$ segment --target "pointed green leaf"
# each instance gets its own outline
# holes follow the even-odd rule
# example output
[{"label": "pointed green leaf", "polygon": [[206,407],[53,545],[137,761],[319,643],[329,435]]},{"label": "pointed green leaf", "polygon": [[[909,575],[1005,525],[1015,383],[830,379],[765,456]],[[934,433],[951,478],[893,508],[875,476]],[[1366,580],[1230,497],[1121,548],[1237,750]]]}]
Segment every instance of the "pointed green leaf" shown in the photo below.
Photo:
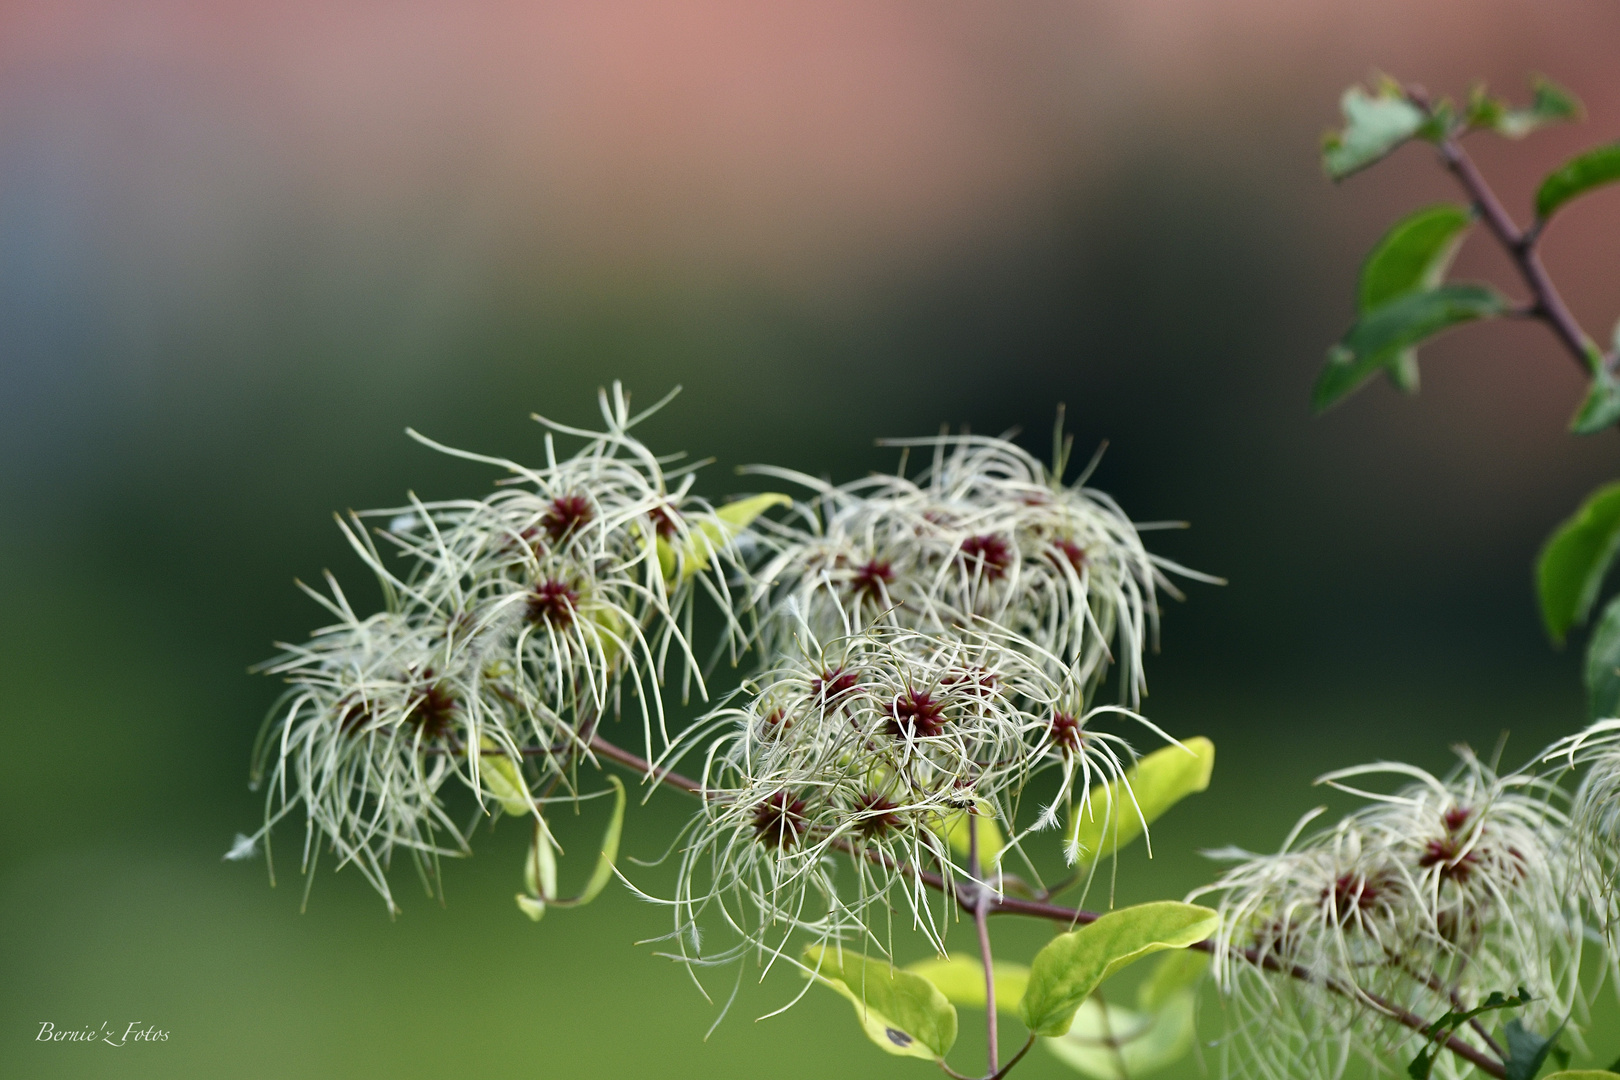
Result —
[{"label": "pointed green leaf", "polygon": [[1585,621],[1620,544],[1620,483],[1612,483],[1599,489],[1587,498],[1575,515],[1560,525],[1544,547],[1538,560],[1536,575],[1539,600],[1545,625],[1553,640],[1561,644],[1570,628]]},{"label": "pointed green leaf", "polygon": [[1100,1003],[1095,997],[1083,1002],[1068,1033],[1061,1037],[1042,1040],[1047,1049],[1075,1070],[1096,1080],[1129,1080],[1156,1072],[1176,1063],[1192,1049],[1195,1035],[1195,1000],[1193,994],[1185,990],[1175,993],[1159,1007],[1146,1013]]},{"label": "pointed green leaf", "polygon": [[954,1007],[931,981],[920,975],[835,947],[812,946],[806,947],[804,960],[817,979],[849,1000],[870,1040],[890,1054],[936,1060],[942,1059],[954,1043],[957,1033],[957,1015]]},{"label": "pointed green leaf", "polygon": [[666,580],[687,580],[709,565],[719,551],[746,529],[762,513],[774,506],[791,504],[791,497],[778,493],[766,493],[735,501],[716,509],[711,517],[694,517],[684,537],[672,543],[660,537],[655,542],[661,570]]},{"label": "pointed green leaf", "polygon": [[1508,1021],[1503,1029],[1509,1057],[1504,1063],[1505,1080],[1533,1080],[1540,1071],[1554,1047],[1563,1025],[1550,1036],[1543,1036],[1525,1029],[1521,1021],[1516,1018]]},{"label": "pointed green leaf", "polygon": [[1571,432],[1583,435],[1593,434],[1606,429],[1620,420],[1620,382],[1605,370],[1600,369],[1591,382],[1589,391],[1571,424]]},{"label": "pointed green leaf", "polygon": [[1079,929],[1056,937],[1039,952],[1032,963],[1027,989],[1020,1005],[1020,1016],[1032,1033],[1058,1037],[1069,1031],[1079,1005],[1108,977],[1143,956],[1169,948],[1184,948],[1209,938],[1219,926],[1219,915],[1210,908],[1162,900],[1114,911]]},{"label": "pointed green leaf", "polygon": [[[908,965],[905,970],[922,976],[934,984],[952,1004],[983,1008],[987,1005],[983,964],[976,958],[961,954],[954,954],[948,957],[933,958]],[[998,1012],[1016,1013],[1028,982],[1029,968],[1024,965],[996,960],[993,964]]]},{"label": "pointed green leaf", "polygon": [[599,856],[592,875],[579,895],[570,899],[555,899],[550,902],[556,907],[579,907],[589,903],[597,897],[611,880],[621,838],[626,804],[626,793],[623,785],[617,776],[608,775],[607,779],[614,789],[614,808],[602,840]]},{"label": "pointed green leaf", "polygon": [[1323,139],[1323,166],[1330,179],[1339,180],[1381,159],[1419,132],[1426,120],[1424,112],[1400,95],[1397,89],[1391,86],[1381,87],[1375,95],[1369,95],[1360,85],[1347,89],[1341,100],[1341,107],[1346,123],[1342,131],[1330,132]]},{"label": "pointed green leaf", "polygon": [[536,897],[520,893],[515,895],[520,911],[533,921],[538,922],[545,915],[546,905],[544,901]]},{"label": "pointed green leaf", "polygon": [[1408,293],[1430,289],[1439,285],[1473,219],[1469,208],[1448,203],[1431,206],[1415,212],[1395,224],[1372,250],[1362,268],[1358,291],[1358,310],[1365,313]]},{"label": "pointed green leaf", "polygon": [[1587,693],[1589,719],[1608,719],[1620,714],[1620,596],[1606,606],[1591,635],[1584,664],[1583,679]]},{"label": "pointed green leaf", "polygon": [[1543,1080],[1620,1080],[1620,1073],[1601,1070],[1566,1070],[1547,1075]]},{"label": "pointed green leaf", "polygon": [[[1440,204],[1419,210],[1396,223],[1372,250],[1363,266],[1358,289],[1358,312],[1364,314],[1406,294],[1439,287],[1474,218],[1470,209],[1453,204]],[[1405,349],[1396,354],[1384,369],[1398,388],[1407,393],[1416,393],[1418,382],[1416,349]]]},{"label": "pointed green leaf", "polygon": [[1537,217],[1544,220],[1566,202],[1592,189],[1620,179],[1620,143],[1613,143],[1587,152],[1575,158],[1545,178],[1537,192],[1535,202]]},{"label": "pointed green leaf", "polygon": [[1329,361],[1319,377],[1312,395],[1312,406],[1319,413],[1347,396],[1380,370],[1391,367],[1406,350],[1447,329],[1466,322],[1501,315],[1510,307],[1503,297],[1485,285],[1457,284],[1406,294],[1362,315],[1336,347],[1329,352]]},{"label": "pointed green leaf", "polygon": [[1210,739],[1195,736],[1147,755],[1126,771],[1123,785],[1118,781],[1094,787],[1076,808],[1067,839],[1082,863],[1109,855],[1143,835],[1144,829],[1183,798],[1208,788],[1216,751]]}]

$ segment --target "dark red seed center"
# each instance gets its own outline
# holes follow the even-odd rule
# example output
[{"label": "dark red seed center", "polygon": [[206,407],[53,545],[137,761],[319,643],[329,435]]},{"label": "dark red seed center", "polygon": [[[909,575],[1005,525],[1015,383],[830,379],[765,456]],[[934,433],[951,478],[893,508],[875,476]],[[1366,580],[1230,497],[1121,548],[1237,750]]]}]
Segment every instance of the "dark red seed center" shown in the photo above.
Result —
[{"label": "dark red seed center", "polygon": [[968,537],[962,543],[960,549],[970,573],[977,571],[986,581],[995,581],[1004,576],[1012,561],[1010,547],[1004,538],[993,534]]},{"label": "dark red seed center", "polygon": [[943,733],[946,721],[944,705],[928,692],[919,690],[907,690],[898,695],[889,707],[890,718],[887,731],[895,737],[925,738],[938,736]]},{"label": "dark red seed center", "polygon": [[753,810],[754,827],[758,841],[763,844],[785,850],[796,845],[808,826],[805,801],[794,797],[791,792],[783,790],[759,803]]},{"label": "dark red seed center", "polygon": [[845,670],[842,666],[825,670],[820,676],[812,678],[809,685],[810,692],[825,708],[834,708],[843,703],[843,699],[853,691],[858,684],[857,672]]},{"label": "dark red seed center", "polygon": [[[404,720],[420,727],[425,737],[430,740],[442,738],[449,733],[458,701],[452,692],[441,683],[429,681],[418,697],[405,714]],[[422,678],[432,680],[434,672],[430,669],[423,669]]]},{"label": "dark red seed center", "polygon": [[539,584],[528,597],[526,613],[528,620],[535,624],[545,623],[557,628],[565,627],[571,623],[577,606],[578,594],[565,583],[556,579],[550,579]]},{"label": "dark red seed center", "polygon": [[867,794],[857,800],[856,809],[860,814],[855,825],[856,829],[869,838],[881,835],[899,827],[898,804],[879,794]]},{"label": "dark red seed center", "polygon": [[1083,739],[1083,734],[1079,720],[1071,714],[1059,712],[1053,715],[1050,724],[1052,743],[1066,752],[1071,754],[1078,751]]},{"label": "dark red seed center", "polygon": [[880,601],[886,595],[887,587],[893,584],[895,577],[890,561],[874,559],[857,569],[851,578],[851,584],[856,594]]},{"label": "dark red seed center", "polygon": [[576,533],[593,519],[593,514],[589,500],[583,494],[568,494],[554,499],[541,522],[554,544]]}]

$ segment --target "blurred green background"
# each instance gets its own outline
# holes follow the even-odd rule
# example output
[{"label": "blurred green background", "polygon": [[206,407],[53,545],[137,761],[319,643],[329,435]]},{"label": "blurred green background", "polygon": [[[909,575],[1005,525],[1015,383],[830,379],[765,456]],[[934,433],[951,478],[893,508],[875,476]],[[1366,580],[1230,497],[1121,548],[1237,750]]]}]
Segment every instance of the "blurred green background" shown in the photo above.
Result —
[{"label": "blurred green background", "polygon": [[[363,577],[330,521],[332,511],[483,492],[490,471],[434,455],[402,437],[407,424],[452,445],[534,461],[543,451],[529,412],[589,422],[597,386],[619,377],[645,402],[679,382],[686,390],[645,432],[653,446],[716,457],[701,490],[723,495],[738,464],[766,460],[844,479],[893,463],[875,436],[1021,427],[1040,452],[1060,400],[1083,450],[1111,441],[1097,480],[1138,520],[1187,519],[1193,529],[1153,536],[1158,550],[1231,581],[1169,605],[1147,711],[1173,733],[1211,735],[1221,750],[1213,788],[1155,830],[1156,859],[1126,861],[1121,901],[1180,895],[1212,874],[1196,850],[1229,842],[1267,850],[1322,794],[1309,780],[1329,767],[1386,757],[1442,768],[1455,741],[1487,749],[1508,729],[1513,761],[1581,721],[1575,648],[1555,653],[1538,632],[1528,570],[1539,541],[1591,485],[1613,477],[1617,436],[1567,437],[1580,380],[1537,327],[1462,331],[1429,349],[1417,400],[1377,385],[1322,419],[1305,409],[1314,369],[1347,320],[1358,258],[1400,210],[1451,194],[1420,149],[1338,189],[1320,178],[1313,149],[1343,87],[1378,66],[1457,94],[1479,75],[1514,93],[1541,70],[1586,98],[1588,123],[1478,155],[1516,208],[1544,169],[1620,127],[1612,59],[1620,11],[1600,0],[1400,3],[1142,0],[1129,4],[711,3],[128,5],[88,1],[0,7],[0,724],[0,1075],[24,1077],[422,1077],[934,1075],[927,1065],[878,1055],[830,993],[756,1024],[795,984],[777,975],[703,1042],[714,1009],[641,939],[663,931],[664,913],[615,890],[593,907],[527,923],[512,904],[525,837],[508,822],[449,870],[446,908],[399,884],[406,912],[395,922],[352,872],[322,876],[301,916],[295,828],[281,832],[281,886],[219,855],[262,814],[245,781],[251,739],[278,686],[245,670],[321,621],[290,578]],[[1594,199],[1549,236],[1549,259],[1594,336],[1607,333],[1620,214]],[[171,1033],[158,1045],[38,1044],[43,1021],[62,1028],[143,1022]],[[658,854],[683,808],[662,796],[632,822],[630,854]],[[1032,955],[1045,929],[1001,923],[1008,957]],[[1501,261],[1475,241],[1460,272],[1499,273]],[[1037,1051],[1020,1075],[1075,1075]],[[965,1013],[962,1058],[971,1069],[983,1038]]]}]

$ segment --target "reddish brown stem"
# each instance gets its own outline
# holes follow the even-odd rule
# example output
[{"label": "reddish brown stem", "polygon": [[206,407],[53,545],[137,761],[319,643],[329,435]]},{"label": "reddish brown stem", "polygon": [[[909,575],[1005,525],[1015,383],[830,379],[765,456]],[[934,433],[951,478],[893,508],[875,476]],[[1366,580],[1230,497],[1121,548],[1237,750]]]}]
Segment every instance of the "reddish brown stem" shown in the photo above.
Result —
[{"label": "reddish brown stem", "polygon": [[[1599,353],[1581,328],[1545,269],[1537,249],[1543,222],[1538,220],[1527,230],[1520,229],[1470,157],[1455,137],[1449,135],[1438,142],[1437,148],[1442,161],[1464,189],[1489,230],[1509,256],[1532,295],[1532,303],[1526,314],[1546,323],[1580,367],[1588,376],[1600,374],[1595,365],[1605,371],[1613,366],[1613,360]],[[1433,118],[1435,114],[1427,95],[1420,87],[1407,89],[1407,97]]]},{"label": "reddish brown stem", "polygon": [[[952,896],[964,911],[974,915],[976,924],[984,926],[979,915],[1020,914],[1052,921],[1070,928],[1095,922],[1101,914],[1044,902],[995,897],[991,890],[973,881],[953,886],[937,873],[895,862],[884,853],[852,844],[840,837],[832,846],[853,856],[864,857],[920,881],[939,892]],[[1299,965],[1286,965],[1271,955],[1252,949],[1233,950],[1247,961],[1269,971],[1324,986],[1328,991],[1367,1001],[1390,1020],[1422,1035],[1429,1023],[1416,1014],[1377,995],[1322,980]],[[700,798],[705,794],[703,784],[671,770],[658,770],[648,761],[593,734],[589,744],[592,752],[645,777],[651,776]],[[1497,1080],[1506,1080],[1505,1065],[1453,1034],[1439,1044]],[[987,1001],[994,1017],[991,962],[986,931],[980,942],[987,974]],[[990,1080],[1000,1080],[1028,1049],[1028,1045],[999,1072],[992,1063]],[[1218,947],[1207,940],[1190,947],[1214,955]],[[970,833],[970,862],[976,862],[976,830]]]}]

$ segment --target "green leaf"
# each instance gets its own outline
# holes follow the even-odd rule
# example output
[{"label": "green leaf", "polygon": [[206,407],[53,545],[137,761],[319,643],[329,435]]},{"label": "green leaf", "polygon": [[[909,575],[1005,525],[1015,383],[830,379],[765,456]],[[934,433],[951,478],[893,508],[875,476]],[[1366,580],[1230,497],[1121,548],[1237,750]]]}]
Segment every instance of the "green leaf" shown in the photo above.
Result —
[{"label": "green leaf", "polygon": [[533,921],[538,922],[544,916],[546,909],[546,903],[539,898],[520,893],[515,895],[520,911]]},{"label": "green leaf", "polygon": [[1209,908],[1172,901],[1159,901],[1116,910],[1079,929],[1057,936],[1039,952],[1032,963],[1027,990],[1020,1005],[1020,1017],[1034,1034],[1059,1037],[1069,1030],[1079,1006],[1104,980],[1137,959],[1165,949],[1184,948],[1208,938],[1219,926],[1219,915]]},{"label": "green leaf", "polygon": [[624,786],[617,776],[608,775],[607,779],[614,789],[614,808],[604,833],[597,862],[590,878],[579,896],[567,899],[550,899],[553,905],[559,907],[577,907],[586,905],[596,898],[611,880],[621,838],[623,822],[626,806],[626,794]]},{"label": "green leaf", "polygon": [[774,506],[792,504],[791,497],[778,493],[766,493],[735,501],[716,509],[711,517],[695,517],[683,537],[672,543],[660,537],[655,542],[662,573],[666,580],[684,582],[706,567],[727,544],[746,529],[762,513]]},{"label": "green leaf", "polygon": [[[948,957],[933,958],[908,965],[905,970],[922,976],[934,984],[952,1004],[983,1008],[987,1005],[983,964],[976,958],[961,954],[954,954]],[[1028,966],[995,960],[993,964],[998,1012],[1015,1013],[1024,994],[1029,975]]]},{"label": "green leaf", "polygon": [[1601,368],[1592,380],[1588,393],[1570,426],[1573,433],[1581,435],[1593,434],[1606,429],[1620,420],[1620,383],[1608,371]]},{"label": "green leaf", "polygon": [[1587,649],[1583,673],[1583,681],[1587,692],[1588,716],[1593,720],[1613,717],[1620,713],[1620,597],[1615,597],[1605,608],[1592,633]]},{"label": "green leaf", "polygon": [[1585,621],[1620,544],[1620,483],[1612,483],[1599,489],[1587,498],[1575,515],[1560,525],[1545,545],[1539,557],[1536,572],[1538,594],[1545,626],[1553,640],[1561,645],[1570,627]]},{"label": "green leaf", "polygon": [[1101,1003],[1095,996],[1081,1003],[1069,1032],[1061,1037],[1042,1040],[1049,1051],[1076,1070],[1097,1080],[1128,1080],[1155,1072],[1174,1064],[1192,1048],[1195,1035],[1195,997],[1185,989],[1174,994],[1157,1009],[1144,1013]]},{"label": "green leaf", "polygon": [[1383,158],[1419,132],[1426,120],[1424,112],[1403,97],[1394,85],[1384,85],[1372,96],[1359,86],[1348,88],[1341,99],[1341,107],[1346,123],[1341,131],[1327,133],[1322,140],[1323,167],[1330,178],[1339,180]]},{"label": "green leaf", "polygon": [[1573,159],[1545,178],[1536,194],[1535,205],[1538,218],[1545,220],[1564,203],[1592,189],[1620,179],[1620,143],[1613,143],[1587,152]]},{"label": "green leaf", "polygon": [[1206,737],[1193,737],[1146,755],[1128,770],[1122,780],[1094,787],[1076,808],[1067,839],[1081,861],[1089,862],[1108,855],[1144,834],[1144,821],[1148,826],[1184,797],[1207,789],[1214,764],[1215,747]]},{"label": "green leaf", "polygon": [[1563,1028],[1563,1024],[1550,1036],[1541,1036],[1524,1028],[1520,1020],[1514,1018],[1503,1027],[1509,1057],[1504,1063],[1506,1080],[1534,1080],[1545,1063]]},{"label": "green leaf", "polygon": [[1396,223],[1371,251],[1363,266],[1358,287],[1358,311],[1365,313],[1408,293],[1431,289],[1439,285],[1474,216],[1468,208],[1445,202],[1419,210]]},{"label": "green leaf", "polygon": [[557,891],[556,843],[544,818],[540,817],[536,823],[535,833],[525,865],[525,884],[529,896],[537,900],[549,901],[555,898]]},{"label": "green leaf", "polygon": [[1152,1011],[1169,1000],[1172,996],[1197,984],[1208,970],[1210,962],[1210,954],[1190,949],[1167,951],[1156,964],[1154,971],[1138,989],[1138,1006],[1145,1011]]},{"label": "green leaf", "polygon": [[1483,85],[1476,86],[1471,94],[1466,120],[1472,127],[1489,129],[1508,138],[1521,138],[1548,124],[1577,119],[1582,115],[1582,106],[1574,95],[1546,79],[1537,77],[1533,82],[1533,99],[1529,108],[1513,109],[1500,100],[1487,95]]},{"label": "green leaf", "polygon": [[898,970],[886,962],[875,961],[838,948],[811,945],[805,949],[805,961],[816,978],[849,1000],[869,1038],[888,1053],[938,1061],[947,1054],[956,1039],[958,1022],[955,1008],[929,979],[908,971]]},{"label": "green leaf", "polygon": [[[1544,1080],[1620,1080],[1620,1073],[1602,1070],[1569,1070],[1552,1073],[1542,1079]],[[1620,1062],[1616,1062],[1616,1066],[1620,1066]]]},{"label": "green leaf", "polygon": [[480,749],[485,752],[478,755],[480,776],[485,788],[500,804],[505,812],[514,816],[524,816],[534,813],[534,805],[517,763],[504,753],[486,753],[498,749],[497,743],[485,736],[480,741]]},{"label": "green leaf", "polygon": [[1533,1000],[1528,990],[1521,987],[1517,996],[1510,997],[1499,991],[1494,991],[1482,1002],[1472,1009],[1451,1009],[1421,1031],[1427,1042],[1407,1068],[1408,1076],[1415,1080],[1428,1080],[1432,1073],[1440,1045],[1465,1023],[1487,1012],[1521,1007]]},{"label": "green leaf", "polygon": [[1449,328],[1469,321],[1497,316],[1508,310],[1508,302],[1491,288],[1482,285],[1454,284],[1406,294],[1363,314],[1336,347],[1329,352],[1329,360],[1313,389],[1312,406],[1318,413],[1337,403],[1380,370],[1395,367],[1404,351]]}]

